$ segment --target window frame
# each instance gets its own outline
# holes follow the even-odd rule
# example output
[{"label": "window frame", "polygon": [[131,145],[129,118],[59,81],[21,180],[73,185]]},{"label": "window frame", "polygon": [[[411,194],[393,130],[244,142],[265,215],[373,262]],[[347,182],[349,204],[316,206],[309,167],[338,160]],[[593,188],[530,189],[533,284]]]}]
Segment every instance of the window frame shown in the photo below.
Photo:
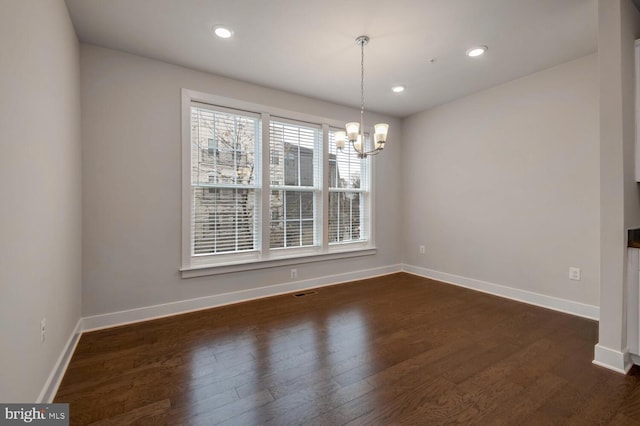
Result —
[{"label": "window frame", "polygon": [[[360,214],[359,221],[361,238],[355,239],[332,241],[329,239],[328,243],[330,247],[335,246],[343,246],[349,244],[357,244],[369,240],[371,228],[370,224],[371,220],[371,206],[369,201],[372,195],[371,184],[372,186],[372,175],[371,173],[372,161],[360,159],[360,172],[361,180],[359,188],[342,188],[338,186],[331,186],[331,176],[329,179],[326,189],[330,196],[332,193],[337,194],[357,194],[362,197],[361,202],[365,209],[360,209]],[[356,155],[355,151],[349,146],[344,155]],[[329,127],[329,133],[334,133],[342,128],[337,128]],[[336,170],[339,166],[338,155],[336,151]],[[370,134],[365,132],[365,139],[370,141]],[[330,233],[330,222],[327,220],[327,226]],[[369,217],[365,214],[368,208]],[[330,156],[326,159],[330,164]],[[327,144],[331,147],[331,142]],[[328,155],[332,155],[330,151]]]},{"label": "window frame", "polygon": [[[314,253],[321,249],[323,243],[322,234],[321,208],[323,204],[322,195],[322,184],[323,166],[325,159],[322,148],[323,130],[321,125],[272,115],[269,123],[270,133],[272,124],[293,127],[301,127],[310,129],[317,133],[314,137],[314,155],[319,157],[312,162],[313,186],[287,184],[286,173],[287,161],[291,161],[284,152],[282,164],[283,174],[283,180],[275,186],[270,175],[268,189],[270,194],[274,191],[281,191],[285,200],[288,192],[299,192],[301,197],[303,193],[311,194],[314,201],[312,222],[319,225],[313,227],[313,245],[288,246],[286,230],[288,222],[304,221],[301,216],[297,219],[287,218],[286,209],[281,219],[285,228],[283,238],[285,243],[283,247],[269,247],[272,257],[283,258],[302,252]],[[297,159],[298,171],[296,175],[300,180],[300,146],[297,155],[292,157]],[[273,148],[269,139],[269,150]],[[272,217],[269,224],[271,229]]]},{"label": "window frame", "polygon": [[[329,226],[328,222],[329,194],[329,130],[344,126],[341,121],[210,94],[183,88],[181,92],[182,213],[181,226],[181,277],[185,278],[321,261],[372,255],[376,253],[375,240],[374,201],[374,162],[368,159],[368,190],[365,207],[369,213],[365,240],[329,244]],[[191,170],[191,107],[193,103],[201,103],[222,110],[228,109],[260,115],[260,153],[255,160],[261,162],[259,166],[260,172],[258,193],[259,205],[258,250],[247,253],[233,253],[194,257],[191,253],[192,233],[191,205],[192,201]],[[316,210],[320,242],[319,246],[285,248],[269,248],[269,239],[271,212],[269,207],[271,191],[270,169],[271,165],[270,134],[270,123],[272,119],[277,122],[296,122],[320,128],[321,155],[320,174],[316,196],[320,203]],[[364,123],[367,128],[374,127],[368,123]],[[285,159],[280,159],[283,165]]]},{"label": "window frame", "polygon": [[[189,202],[189,218],[190,222],[189,251],[191,258],[191,263],[195,265],[211,264],[211,260],[215,258],[217,263],[239,259],[246,261],[253,259],[259,259],[260,242],[259,235],[256,231],[260,231],[260,205],[259,201],[261,184],[260,180],[262,175],[260,168],[261,147],[258,140],[254,141],[256,168],[256,174],[253,184],[239,184],[235,182],[217,182],[209,180],[209,184],[194,184],[190,175],[188,183],[190,187]],[[209,194],[216,189],[230,191],[246,189],[255,191],[255,200],[258,207],[256,217],[253,218],[254,238],[253,249],[209,254],[195,253],[195,248],[192,241],[196,224],[191,221],[193,214],[191,208],[194,204],[194,188],[208,189]],[[255,137],[259,139],[260,133],[261,115],[252,112],[207,104],[201,102],[191,101],[189,109],[190,118],[189,127],[191,131],[192,107],[196,107],[216,113],[229,114],[240,117],[256,120]],[[202,149],[198,144],[198,159],[205,150],[209,156],[213,139],[208,138],[208,148]],[[190,160],[188,165],[192,174],[192,162],[193,156],[191,151],[193,148],[190,131],[189,138]],[[219,147],[215,146],[213,167],[214,171],[218,168],[218,157]],[[241,152],[235,147],[225,152],[234,152],[234,165],[238,163],[236,152]]]}]

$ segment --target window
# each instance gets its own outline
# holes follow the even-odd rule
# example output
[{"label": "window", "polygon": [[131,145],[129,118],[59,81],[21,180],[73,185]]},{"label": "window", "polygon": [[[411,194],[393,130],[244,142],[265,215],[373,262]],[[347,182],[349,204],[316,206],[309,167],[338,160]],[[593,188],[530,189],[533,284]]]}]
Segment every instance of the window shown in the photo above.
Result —
[{"label": "window", "polygon": [[328,120],[212,96],[183,89],[183,216],[182,269],[184,277],[229,272],[236,266],[247,269],[321,259],[357,256],[374,253],[370,229],[370,159],[359,159],[348,145],[343,153],[335,148],[333,126],[342,125]]},{"label": "window", "polygon": [[[255,161],[258,150],[259,119],[255,116],[233,112],[212,109],[206,106],[194,104],[191,108],[191,144],[192,148],[191,181],[193,207],[191,212],[193,229],[192,256],[196,256],[256,250],[259,209],[258,190]],[[209,155],[195,155],[204,151]]]},{"label": "window", "polygon": [[284,163],[270,166],[270,177],[272,182],[284,182],[284,185],[271,185],[270,209],[273,217],[279,218],[270,222],[270,248],[280,248],[314,246],[318,246],[320,242],[319,228],[316,224],[317,210],[319,203],[316,196],[319,188],[320,128],[291,122],[272,121],[269,126],[270,132],[270,149],[285,159]]},{"label": "window", "polygon": [[359,158],[351,145],[347,143],[342,152],[337,149],[334,136],[335,130],[332,129],[329,133],[329,215],[328,221],[329,231],[329,244],[335,244],[366,240],[367,236],[368,212],[367,206],[368,186],[369,181],[367,171],[368,160]]}]

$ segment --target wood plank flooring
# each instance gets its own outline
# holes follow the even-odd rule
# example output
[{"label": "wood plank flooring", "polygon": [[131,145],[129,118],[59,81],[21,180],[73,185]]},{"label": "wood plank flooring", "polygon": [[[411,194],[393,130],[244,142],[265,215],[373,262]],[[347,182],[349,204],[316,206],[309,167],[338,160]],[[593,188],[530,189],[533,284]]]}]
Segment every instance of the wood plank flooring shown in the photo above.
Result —
[{"label": "wood plank flooring", "polygon": [[125,425],[130,424],[213,425],[429,425],[442,424],[541,425],[640,424],[640,372],[635,367],[627,377],[591,364],[597,337],[596,322],[405,274],[394,275],[317,289],[317,293],[301,297],[286,295],[83,334],[54,401],[70,403],[71,424]]}]

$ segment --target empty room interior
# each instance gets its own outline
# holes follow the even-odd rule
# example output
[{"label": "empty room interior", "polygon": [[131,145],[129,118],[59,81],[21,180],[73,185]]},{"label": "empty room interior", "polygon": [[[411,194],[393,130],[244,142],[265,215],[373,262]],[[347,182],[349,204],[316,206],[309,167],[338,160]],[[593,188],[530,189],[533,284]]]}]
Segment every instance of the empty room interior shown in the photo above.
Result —
[{"label": "empty room interior", "polygon": [[0,404],[68,404],[70,424],[320,424],[640,424],[640,151],[636,147],[640,4],[632,0],[413,0],[381,1],[213,0],[0,0]]}]

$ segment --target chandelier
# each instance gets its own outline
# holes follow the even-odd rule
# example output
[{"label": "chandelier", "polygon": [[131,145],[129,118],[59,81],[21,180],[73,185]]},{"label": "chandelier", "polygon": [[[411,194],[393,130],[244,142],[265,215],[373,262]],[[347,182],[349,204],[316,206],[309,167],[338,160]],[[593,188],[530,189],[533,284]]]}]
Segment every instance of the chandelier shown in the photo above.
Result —
[{"label": "chandelier", "polygon": [[360,122],[350,122],[346,124],[346,131],[339,131],[335,133],[335,142],[338,150],[343,151],[347,140],[352,144],[353,148],[360,158],[365,158],[369,155],[378,155],[384,148],[388,131],[389,124],[379,123],[374,126],[374,150],[367,151],[364,129],[364,46],[368,44],[369,40],[369,36],[363,35],[356,38],[356,44],[360,46],[361,50],[361,99]]}]

